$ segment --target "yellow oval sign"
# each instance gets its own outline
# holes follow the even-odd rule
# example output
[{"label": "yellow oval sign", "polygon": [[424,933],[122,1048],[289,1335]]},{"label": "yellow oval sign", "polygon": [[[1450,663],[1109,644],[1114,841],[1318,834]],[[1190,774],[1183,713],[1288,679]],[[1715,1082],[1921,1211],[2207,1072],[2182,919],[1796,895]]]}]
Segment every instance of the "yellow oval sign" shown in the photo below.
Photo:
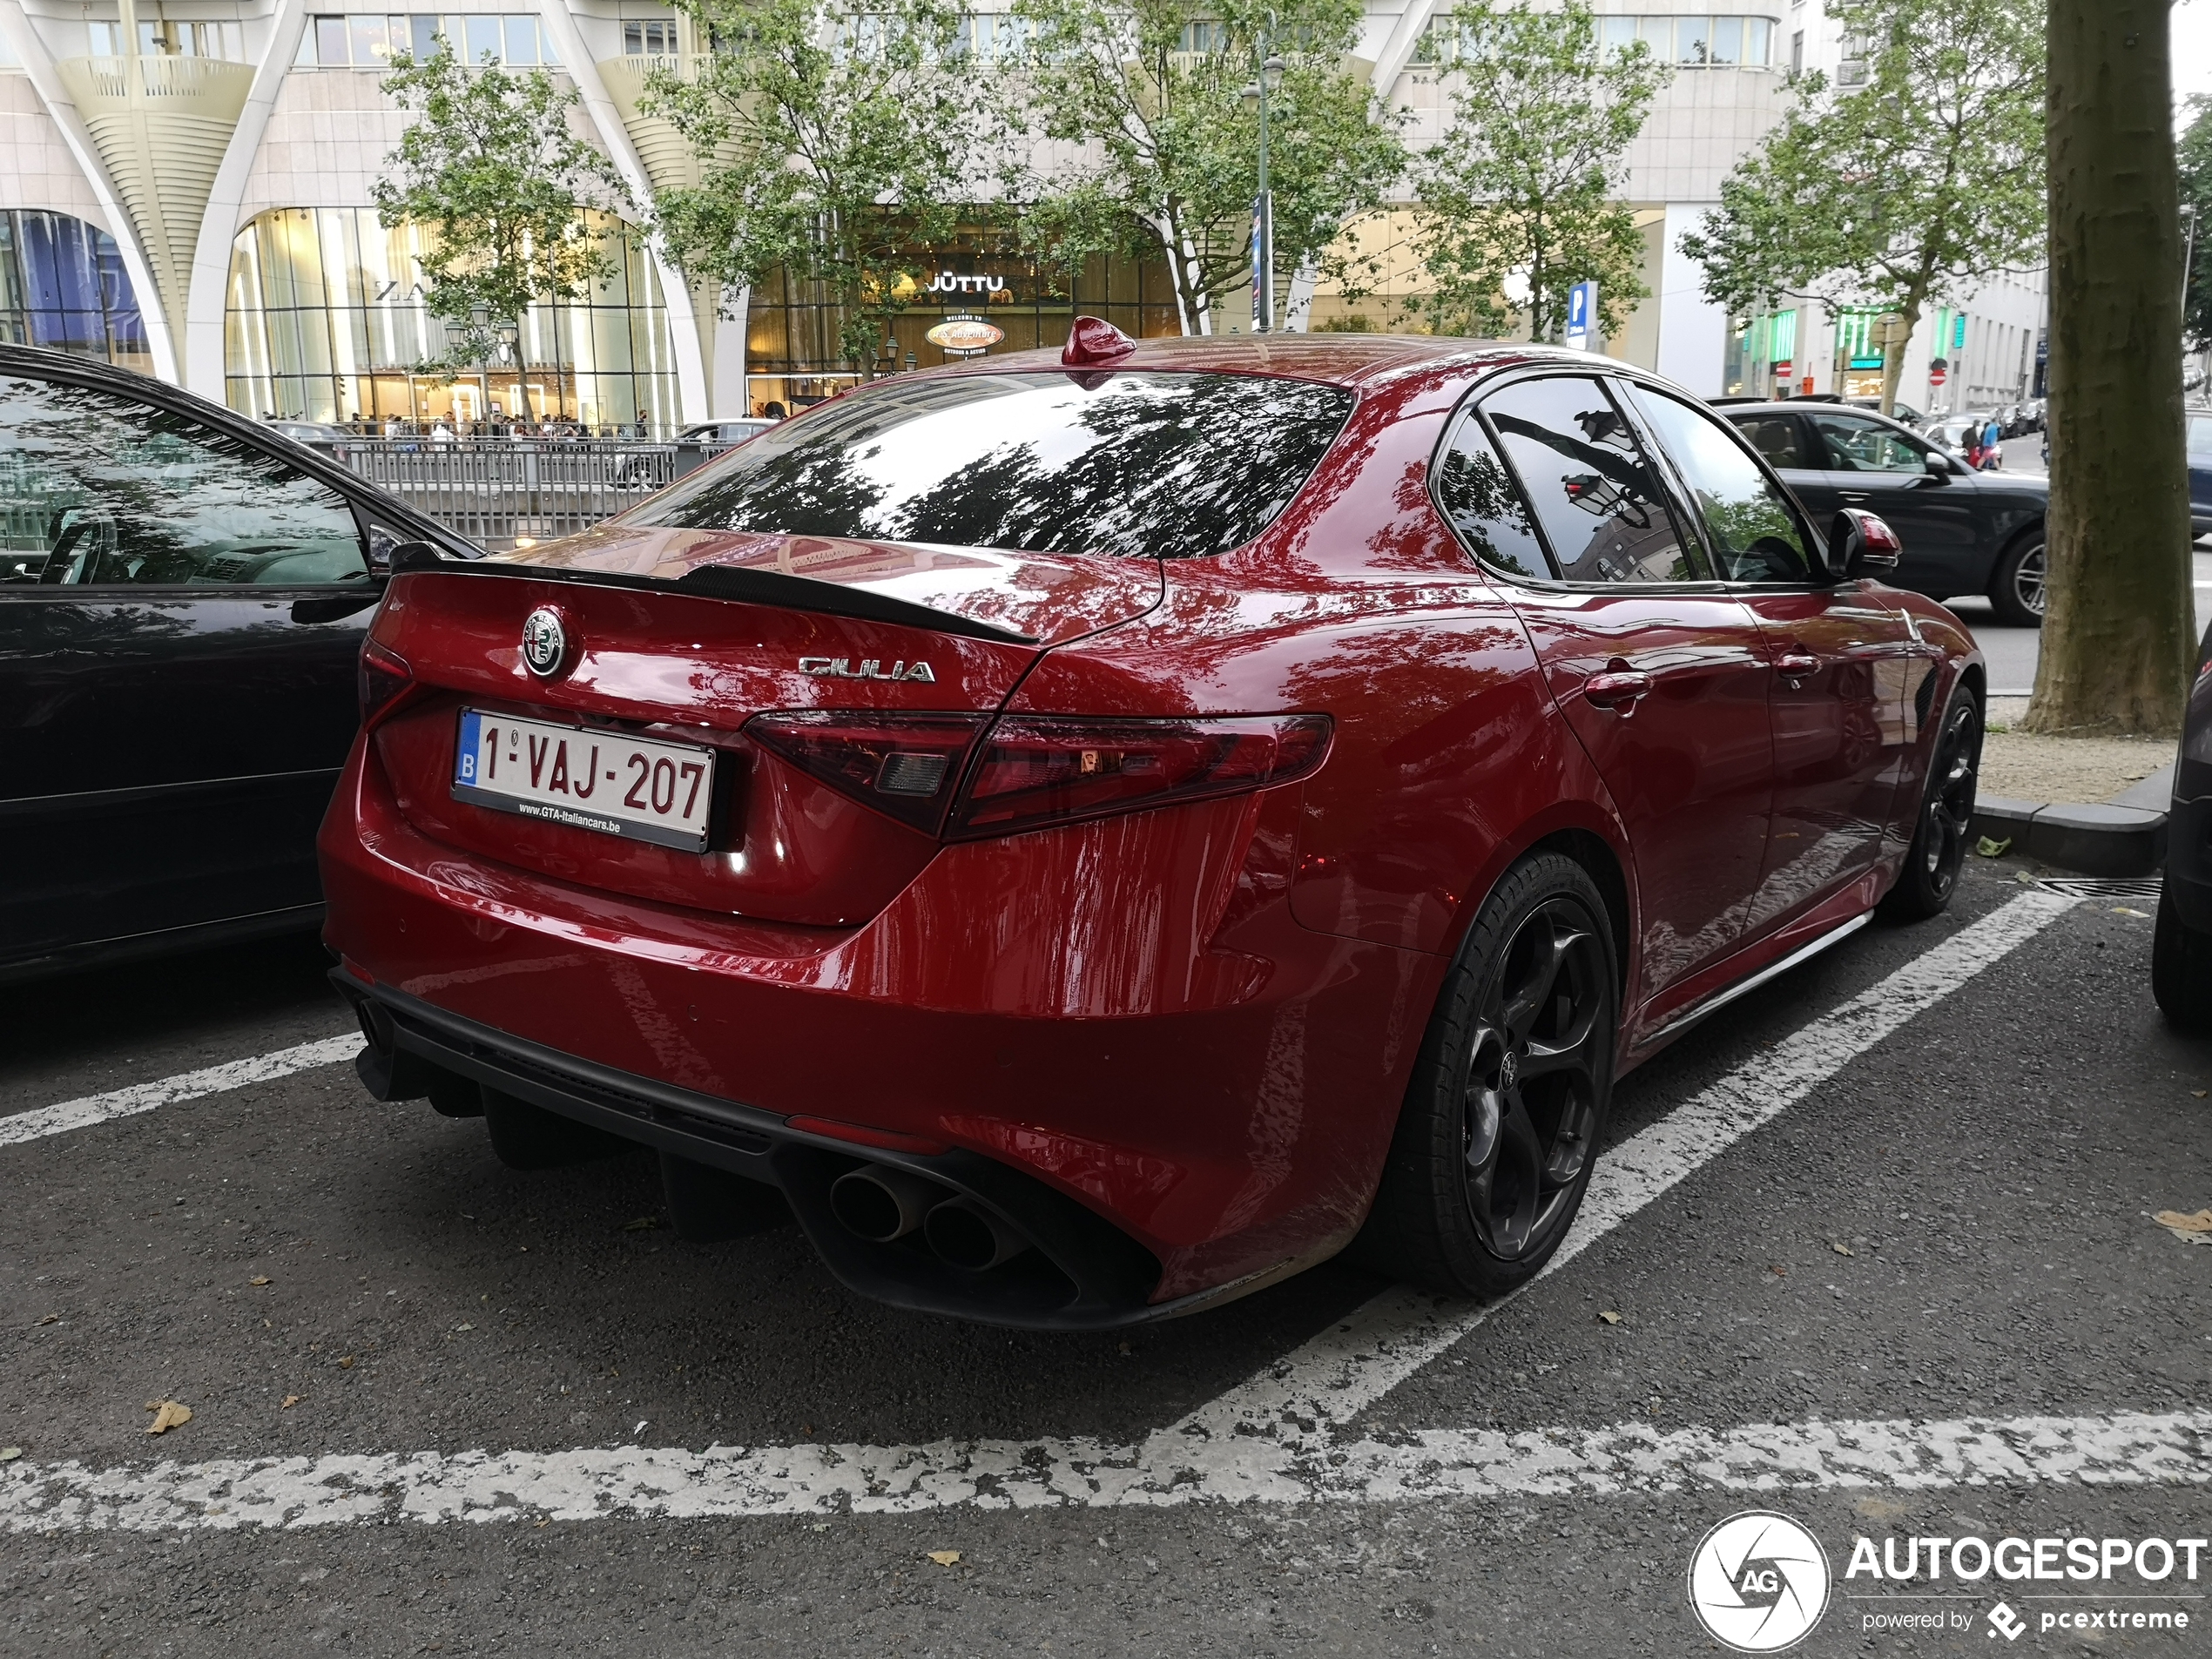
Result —
[{"label": "yellow oval sign", "polygon": [[924,336],[929,342],[948,351],[969,352],[981,351],[1005,339],[1004,330],[980,319],[960,318],[948,320],[929,328]]}]

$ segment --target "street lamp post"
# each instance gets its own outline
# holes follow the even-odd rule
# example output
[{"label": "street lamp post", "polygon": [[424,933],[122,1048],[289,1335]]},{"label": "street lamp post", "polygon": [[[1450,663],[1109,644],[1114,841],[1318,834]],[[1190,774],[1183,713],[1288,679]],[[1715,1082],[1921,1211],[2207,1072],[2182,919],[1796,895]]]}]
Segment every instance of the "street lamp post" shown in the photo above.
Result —
[{"label": "street lamp post", "polygon": [[[1252,262],[1255,274],[1253,332],[1271,333],[1274,324],[1274,255],[1271,202],[1268,171],[1269,110],[1268,96],[1271,82],[1278,78],[1286,66],[1283,57],[1270,52],[1264,57],[1258,76],[1241,91],[1243,99],[1257,102],[1258,124],[1258,180]],[[1264,51],[1270,36],[1262,35]]]}]

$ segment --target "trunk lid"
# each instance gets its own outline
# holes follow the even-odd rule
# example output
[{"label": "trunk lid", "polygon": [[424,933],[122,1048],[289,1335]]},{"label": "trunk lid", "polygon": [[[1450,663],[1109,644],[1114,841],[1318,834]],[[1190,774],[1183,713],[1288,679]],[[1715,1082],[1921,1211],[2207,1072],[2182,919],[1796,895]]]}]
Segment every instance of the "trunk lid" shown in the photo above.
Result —
[{"label": "trunk lid", "polygon": [[[405,662],[418,689],[374,730],[372,752],[394,805],[416,831],[440,845],[573,883],[689,908],[823,927],[853,927],[878,913],[936,853],[936,839],[813,779],[745,735],[745,722],[772,710],[989,715],[1046,648],[1143,614],[1160,597],[1158,563],[779,536],[609,526],[577,538],[465,566],[407,567],[395,580],[371,637]],[[523,815],[455,792],[461,720],[465,710],[576,728],[583,735],[692,745],[711,752],[714,797],[705,851],[690,851]],[[562,669],[541,678],[523,657],[523,621],[543,607],[556,612],[568,643]]]}]

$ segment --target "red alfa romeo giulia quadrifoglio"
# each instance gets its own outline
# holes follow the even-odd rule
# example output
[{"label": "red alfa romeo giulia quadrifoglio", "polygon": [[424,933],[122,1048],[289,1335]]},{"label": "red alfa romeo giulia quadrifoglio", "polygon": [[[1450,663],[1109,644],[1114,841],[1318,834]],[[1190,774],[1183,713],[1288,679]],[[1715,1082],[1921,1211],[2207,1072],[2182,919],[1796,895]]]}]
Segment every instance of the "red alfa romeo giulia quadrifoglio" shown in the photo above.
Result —
[{"label": "red alfa romeo giulia quadrifoglio", "polygon": [[1939,604],[1880,585],[1897,542],[1865,514],[1816,528],[1733,429],[1662,383],[1616,363],[1541,349],[1351,336],[1136,343],[1086,319],[1063,351],[992,358],[875,383],[782,424],[587,535],[480,563],[405,549],[361,662],[364,722],[320,840],[336,982],[361,1015],[371,1092],[485,1118],[500,1157],[529,1166],[643,1143],[659,1151],[679,1229],[699,1234],[787,1206],[846,1284],[900,1305],[1015,1325],[1095,1327],[1184,1312],[1256,1289],[1342,1251],[1448,1291],[1493,1292],[1529,1277],[1558,1244],[1591,1177],[1614,1079],[1704,1014],[1868,920],[1940,911],[1958,879],[1980,744],[1983,666]]}]

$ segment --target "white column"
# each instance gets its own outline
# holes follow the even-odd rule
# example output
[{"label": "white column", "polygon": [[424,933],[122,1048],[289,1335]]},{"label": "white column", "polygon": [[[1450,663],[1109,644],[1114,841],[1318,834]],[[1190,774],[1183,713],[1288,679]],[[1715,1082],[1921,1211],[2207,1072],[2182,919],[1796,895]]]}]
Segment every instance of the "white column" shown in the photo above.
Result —
[{"label": "white column", "polygon": [[1721,395],[1729,327],[1727,308],[1704,297],[1703,269],[1681,252],[1680,237],[1702,225],[1710,207],[1703,204],[1670,204],[1665,208],[1664,239],[1658,304],[1660,308],[1657,372],[1699,398]]}]

